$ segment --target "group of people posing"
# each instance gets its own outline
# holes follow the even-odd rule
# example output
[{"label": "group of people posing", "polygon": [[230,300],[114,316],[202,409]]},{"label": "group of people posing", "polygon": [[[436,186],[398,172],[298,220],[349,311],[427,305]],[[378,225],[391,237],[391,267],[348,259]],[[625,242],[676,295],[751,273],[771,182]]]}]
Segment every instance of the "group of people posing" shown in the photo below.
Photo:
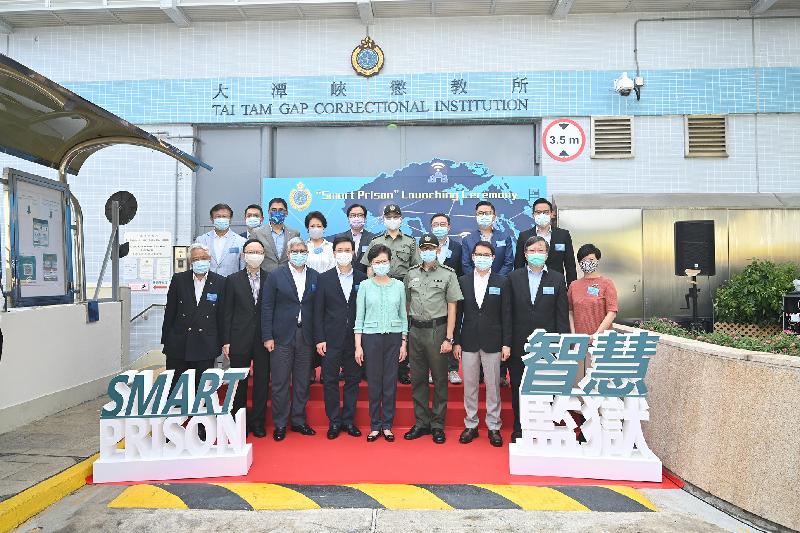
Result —
[{"label": "group of people posing", "polygon": [[[234,210],[222,203],[209,210],[214,229],[199,237],[189,250],[191,270],[173,276],[168,292],[162,335],[167,368],[179,373],[195,368],[198,377],[222,353],[232,367],[251,367],[252,407],[248,412],[247,429],[256,437],[264,437],[269,381],[275,441],[283,441],[288,428],[305,436],[317,433],[307,422],[306,407],[316,365],[321,367],[329,440],[344,432],[356,438],[362,435],[354,420],[359,388],[364,377],[368,386],[370,429],[366,440],[395,441],[393,429],[398,382],[412,385],[415,425],[403,435],[407,441],[430,435],[435,443],[443,443],[449,383],[460,384],[459,362],[463,376],[465,419],[459,442],[467,444],[479,436],[478,401],[480,381],[485,382],[487,436],[492,446],[503,446],[500,389],[509,374],[514,415],[512,439],[520,438],[519,394],[527,338],[537,327],[553,333],[598,334],[610,328],[617,311],[617,295],[613,282],[597,272],[602,252],[590,243],[580,247],[576,258],[584,276],[578,279],[570,232],[553,226],[553,204],[541,197],[532,206],[535,225],[515,239],[495,229],[496,211],[491,202],[479,201],[475,207],[477,228],[458,242],[450,237],[451,217],[442,213],[431,216],[431,230],[418,240],[401,232],[403,214],[399,205],[389,204],[383,209],[384,232],[376,235],[364,230],[367,208],[355,203],[346,209],[350,229],[326,240],[327,219],[318,211],[305,216],[308,242],[285,223],[289,211],[285,199],[275,198],[269,201],[266,225],[261,206],[251,204],[245,212],[247,231],[239,235],[230,229]],[[248,383],[243,380],[234,395],[233,412],[246,405]],[[340,393],[340,375],[345,381]]]}]

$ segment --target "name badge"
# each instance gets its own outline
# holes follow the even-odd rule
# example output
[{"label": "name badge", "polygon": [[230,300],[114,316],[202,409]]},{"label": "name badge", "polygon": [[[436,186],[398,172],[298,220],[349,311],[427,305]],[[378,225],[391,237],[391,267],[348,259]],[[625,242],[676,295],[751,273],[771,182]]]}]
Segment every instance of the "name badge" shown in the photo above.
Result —
[{"label": "name badge", "polygon": [[591,296],[599,296],[600,291],[599,287],[591,286],[587,288],[587,293]]},{"label": "name badge", "polygon": [[489,287],[488,289],[488,293],[491,295],[500,295],[501,293],[501,288],[499,287]]},{"label": "name badge", "polygon": [[216,302],[218,298],[218,295],[215,293],[207,293],[207,300],[212,302]]},{"label": "name badge", "polygon": [[356,284],[353,286],[353,290],[357,292],[358,292],[360,285],[361,284]]},{"label": "name badge", "polygon": [[496,241],[496,247],[502,247],[506,246],[506,242],[504,241]]},{"label": "name badge", "polygon": [[370,245],[363,245],[361,248],[362,253],[365,253],[369,251]]},{"label": "name badge", "polygon": [[554,295],[554,287],[543,287],[542,290],[543,295]]},{"label": "name badge", "polygon": [[560,252],[564,252],[565,250],[565,244],[563,243],[556,243],[555,246],[555,250]]},{"label": "name badge", "polygon": [[323,252],[323,248],[322,247],[318,247],[313,250],[314,254],[321,254]]},{"label": "name badge", "polygon": [[232,253],[237,254],[240,252],[239,247],[232,247],[229,249],[229,253]]},{"label": "name badge", "polygon": [[310,283],[310,292],[315,292],[316,286],[313,282],[311,285]]}]

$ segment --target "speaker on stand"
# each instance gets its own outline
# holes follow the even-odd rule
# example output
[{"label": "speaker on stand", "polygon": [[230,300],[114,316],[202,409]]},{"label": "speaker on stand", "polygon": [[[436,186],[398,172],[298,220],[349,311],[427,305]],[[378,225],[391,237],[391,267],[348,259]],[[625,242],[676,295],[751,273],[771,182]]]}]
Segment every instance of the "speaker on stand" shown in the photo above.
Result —
[{"label": "speaker on stand", "polygon": [[690,221],[676,221],[674,225],[675,276],[689,276],[690,289],[685,296],[686,302],[686,307],[681,309],[692,309],[691,330],[700,331],[705,329],[698,313],[698,299],[700,290],[697,283],[697,275],[711,276],[715,275],[715,243],[714,220],[694,220]]}]

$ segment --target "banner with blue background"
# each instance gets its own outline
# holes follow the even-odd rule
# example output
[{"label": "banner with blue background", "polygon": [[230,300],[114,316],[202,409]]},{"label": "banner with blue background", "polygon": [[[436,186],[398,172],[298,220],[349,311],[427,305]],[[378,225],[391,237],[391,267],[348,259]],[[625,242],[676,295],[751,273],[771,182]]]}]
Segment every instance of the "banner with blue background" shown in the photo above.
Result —
[{"label": "banner with blue background", "polygon": [[285,198],[289,205],[287,225],[301,231],[304,239],[308,238],[304,220],[308,212],[319,211],[327,218],[326,236],[330,237],[349,228],[345,209],[355,202],[367,208],[366,230],[376,233],[384,231],[382,220],[383,208],[389,204],[399,204],[403,213],[402,231],[417,238],[430,229],[430,217],[437,213],[447,213],[451,218],[452,228],[451,235],[458,236],[476,230],[475,204],[483,199],[493,203],[497,211],[496,229],[503,235],[510,235],[516,239],[520,232],[533,226],[531,203],[538,197],[546,197],[546,178],[542,176],[507,176],[493,175],[483,164],[474,162],[456,162],[445,159],[435,159],[430,161],[413,163],[403,168],[374,177],[325,177],[263,178],[262,183],[262,196],[266,215],[269,199],[277,197]]}]

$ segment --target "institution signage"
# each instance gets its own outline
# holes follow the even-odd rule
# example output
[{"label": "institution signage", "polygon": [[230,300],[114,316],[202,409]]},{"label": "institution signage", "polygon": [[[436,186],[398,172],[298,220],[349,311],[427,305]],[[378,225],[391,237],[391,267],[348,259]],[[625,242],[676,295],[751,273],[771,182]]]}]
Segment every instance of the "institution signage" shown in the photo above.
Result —
[{"label": "institution signage", "polygon": [[[152,370],[124,372],[111,380],[108,387],[109,402],[102,407],[100,418],[100,456],[93,466],[93,478],[95,482],[137,481],[246,475],[252,463],[252,445],[246,442],[246,412],[243,408],[232,414],[231,406],[239,380],[247,379],[249,368],[232,368],[227,370],[211,369],[204,371],[197,381],[194,370],[188,370],[177,377],[172,370],[163,371],[155,380]],[[220,402],[218,389],[223,385],[228,385],[224,397]],[[201,423],[205,431],[205,440],[201,439],[198,427]],[[117,447],[124,438],[124,448]],[[174,387],[169,387],[176,377]]]},{"label": "institution signage", "polygon": [[[550,334],[539,328],[531,334],[525,348],[528,355],[523,358],[525,369],[520,390],[520,416],[523,436],[509,446],[511,474],[618,480],[660,482],[662,478],[662,463],[647,446],[640,422],[649,420],[649,408],[646,400],[647,388],[644,381],[650,358],[655,355],[659,336],[645,331],[634,334],[621,334],[613,330],[597,336],[590,347],[591,336],[578,334],[566,335]],[[583,361],[587,352],[592,356],[584,377],[575,387],[579,361]]]}]

